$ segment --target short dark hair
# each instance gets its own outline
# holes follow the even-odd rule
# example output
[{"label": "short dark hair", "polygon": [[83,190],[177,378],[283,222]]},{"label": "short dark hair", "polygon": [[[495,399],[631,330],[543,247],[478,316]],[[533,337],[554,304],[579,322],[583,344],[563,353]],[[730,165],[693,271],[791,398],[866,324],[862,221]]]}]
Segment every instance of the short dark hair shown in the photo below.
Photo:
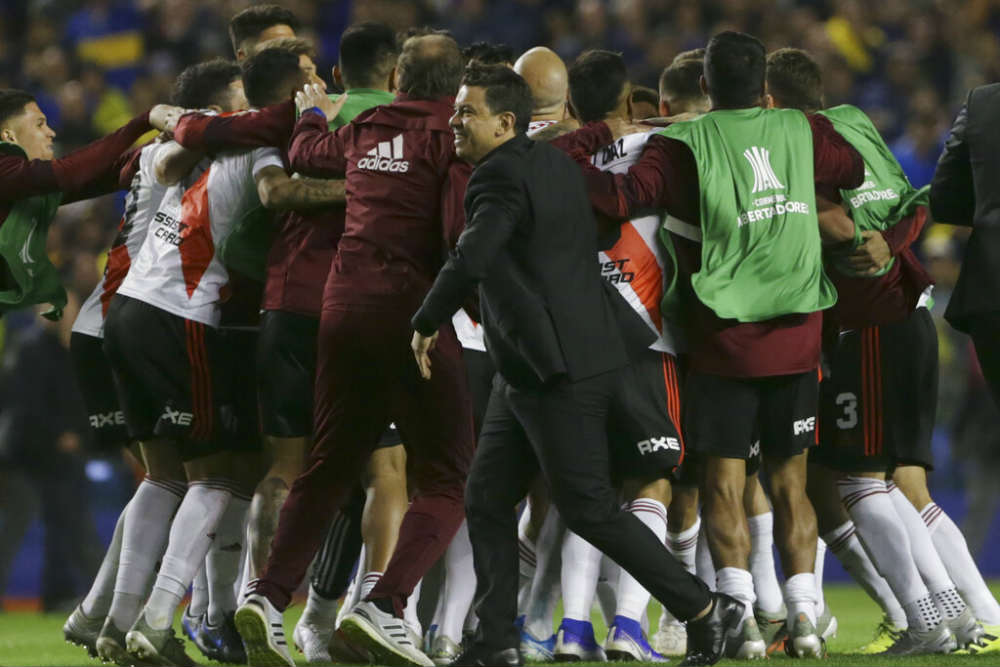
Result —
[{"label": "short dark hair", "polygon": [[0,126],[12,118],[20,115],[25,112],[25,107],[29,104],[36,101],[35,97],[26,91],[15,89],[0,89]]},{"label": "short dark hair", "polygon": [[514,56],[513,49],[509,46],[505,44],[495,44],[483,41],[473,43],[464,49],[462,53],[467,63],[475,62],[480,64],[489,65],[500,65],[509,64],[514,62]]},{"label": "short dark hair", "polygon": [[523,134],[527,132],[532,117],[533,101],[530,88],[524,79],[510,68],[502,65],[483,65],[474,62],[466,68],[461,84],[467,87],[482,87],[485,91],[485,101],[492,114],[511,112],[515,117],[515,130],[517,134]]},{"label": "short dark hair", "polygon": [[175,80],[170,99],[173,105],[193,109],[202,109],[214,104],[222,106],[222,97],[226,95],[229,85],[241,76],[241,68],[236,63],[220,58],[186,67]]},{"label": "short dark hair", "polygon": [[293,12],[276,4],[250,6],[233,16],[229,24],[229,32],[234,52],[238,51],[239,47],[245,40],[256,37],[269,28],[278,25],[288,25],[294,32],[299,29],[299,21]]},{"label": "short dark hair", "polygon": [[[418,99],[437,99],[454,96],[459,88],[463,71],[463,58],[456,42],[450,35],[435,32],[408,38],[404,43],[397,64],[397,85],[401,92]],[[426,44],[426,40],[435,40],[435,45]]]},{"label": "short dark hair", "polygon": [[341,36],[339,51],[339,65],[346,87],[372,87],[374,83],[384,80],[395,65],[399,52],[399,48],[395,33],[386,25],[374,22],[362,22],[348,27]]},{"label": "short dark hair", "polygon": [[568,70],[569,93],[570,101],[580,121],[585,123],[602,120],[616,107],[628,80],[627,66],[621,54],[604,50],[590,50],[581,54]]},{"label": "short dark hair", "polygon": [[630,98],[634,104],[644,103],[653,105],[654,107],[658,105],[659,99],[658,93],[652,89],[642,86],[634,86],[630,94]]},{"label": "short dark hair", "polygon": [[316,60],[316,50],[313,44],[309,41],[305,39],[296,37],[283,37],[270,40],[257,44],[254,53],[270,48],[278,48],[287,50],[299,56],[304,55],[308,56],[311,60]]},{"label": "short dark hair", "polygon": [[805,50],[792,48],[781,48],[768,55],[766,76],[768,92],[781,107],[797,109],[806,112],[815,112],[823,107],[823,85],[821,68]]},{"label": "short dark hair", "polygon": [[659,81],[660,95],[669,100],[684,101],[696,100],[705,96],[700,85],[700,80],[704,72],[704,65],[702,60],[689,59],[674,62],[662,71]]},{"label": "short dark hair", "polygon": [[299,64],[299,55],[290,50],[277,47],[270,47],[256,53],[243,62],[242,73],[245,94],[252,107],[261,107],[276,103],[286,99],[285,95],[303,79],[304,75]]},{"label": "short dark hair", "polygon": [[672,64],[677,64],[683,61],[695,60],[698,61],[704,61],[706,50],[703,46],[698,48],[689,50],[678,53],[673,59]]},{"label": "short dark hair", "polygon": [[727,108],[742,108],[754,106],[763,95],[766,69],[766,51],[761,41],[749,34],[732,31],[726,31],[713,36],[707,47],[704,66],[709,94],[715,106]]}]

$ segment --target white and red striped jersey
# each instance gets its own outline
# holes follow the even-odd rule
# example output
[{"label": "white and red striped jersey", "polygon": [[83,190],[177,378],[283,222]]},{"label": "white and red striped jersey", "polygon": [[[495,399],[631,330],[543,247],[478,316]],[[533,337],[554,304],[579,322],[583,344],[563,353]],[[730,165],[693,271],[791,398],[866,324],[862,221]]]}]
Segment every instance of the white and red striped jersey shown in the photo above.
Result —
[{"label": "white and red striped jersey", "polygon": [[453,324],[458,340],[463,348],[486,352],[485,341],[482,327],[469,316],[464,309],[460,309],[453,315]]},{"label": "white and red striped jersey", "polygon": [[260,205],[255,179],[259,171],[270,166],[283,167],[279,150],[269,147],[248,151],[219,153],[209,167],[188,187],[181,183],[170,187],[150,222],[145,239],[118,293],[143,301],[180,317],[217,327],[220,319],[220,303],[225,300],[229,276],[216,251],[238,221],[253,208]]},{"label": "white and red striped jersey", "polygon": [[154,170],[155,158],[158,151],[166,144],[155,142],[143,147],[140,152],[138,169],[132,179],[124,202],[124,212],[115,237],[111,245],[102,279],[82,305],[72,328],[73,332],[103,338],[104,319],[111,300],[127,274],[133,257],[137,254],[145,238],[149,223],[159,206],[168,188],[156,180]]},{"label": "white and red striped jersey", "polygon": [[527,133],[529,136],[539,130],[554,124],[561,122],[556,120],[541,120],[539,121],[530,121],[528,131]]},{"label": "white and red striped jersey", "polygon": [[[663,270],[670,262],[664,249],[657,238],[662,216],[654,213],[625,222],[620,227],[620,236],[611,248],[600,251],[598,256],[602,277],[612,283],[647,324],[657,335],[657,339],[650,345],[650,349],[677,355],[679,323],[669,323],[662,317],[660,305],[666,286],[665,282],[675,270],[672,266],[666,276]],[[626,173],[629,167],[638,161],[647,140],[655,131],[626,135],[596,152],[591,159],[594,166],[603,171],[614,173]]]}]

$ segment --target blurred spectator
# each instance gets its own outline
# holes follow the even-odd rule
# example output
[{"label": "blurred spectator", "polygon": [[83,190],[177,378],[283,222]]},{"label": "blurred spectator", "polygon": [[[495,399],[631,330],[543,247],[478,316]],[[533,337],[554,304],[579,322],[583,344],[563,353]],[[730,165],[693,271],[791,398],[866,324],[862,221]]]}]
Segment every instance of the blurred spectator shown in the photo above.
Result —
[{"label": "blurred spectator", "polygon": [[943,129],[940,116],[932,113],[922,113],[909,120],[904,135],[891,144],[890,148],[902,167],[912,185],[919,188],[930,183],[934,173],[938,158],[943,147]]}]

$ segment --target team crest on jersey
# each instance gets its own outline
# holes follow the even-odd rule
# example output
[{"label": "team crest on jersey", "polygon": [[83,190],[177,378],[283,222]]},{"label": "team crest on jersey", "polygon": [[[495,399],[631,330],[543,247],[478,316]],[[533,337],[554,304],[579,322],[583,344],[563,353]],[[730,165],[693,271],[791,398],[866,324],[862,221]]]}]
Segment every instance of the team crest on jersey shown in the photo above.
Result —
[{"label": "team crest on jersey", "polygon": [[366,156],[357,162],[357,167],[361,169],[392,173],[406,173],[409,168],[409,162],[404,160],[403,145],[403,135],[399,134],[390,141],[379,142],[376,148],[371,149]]},{"label": "team crest on jersey", "polygon": [[754,174],[754,183],[752,193],[756,193],[764,191],[784,188],[774,172],[770,163],[770,154],[767,149],[758,146],[754,146],[744,151],[744,156],[749,162]]}]

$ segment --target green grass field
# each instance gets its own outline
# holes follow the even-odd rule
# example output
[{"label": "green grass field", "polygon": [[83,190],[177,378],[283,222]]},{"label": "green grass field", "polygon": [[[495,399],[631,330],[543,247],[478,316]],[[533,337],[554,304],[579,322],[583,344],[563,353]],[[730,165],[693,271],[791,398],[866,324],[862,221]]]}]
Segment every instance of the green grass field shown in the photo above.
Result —
[{"label": "green grass field", "polygon": [[[825,660],[804,660],[794,661],[784,656],[773,656],[770,660],[778,664],[827,665],[1000,665],[1000,653],[975,656],[954,655],[907,658],[884,658],[858,655],[849,653],[869,640],[880,618],[876,605],[856,586],[829,585],[825,597],[839,620],[839,635],[829,643],[829,657]],[[29,613],[0,613],[0,666],[56,666],[99,665],[98,661],[88,658],[83,649],[64,643],[60,628],[65,619],[64,615],[48,615]],[[294,624],[302,610],[302,604],[296,604],[286,616],[286,635],[290,637]],[[603,621],[596,614],[594,620],[598,638],[603,639],[605,632]],[[205,662],[190,641],[187,647],[190,655]],[[1000,582],[991,582],[993,591],[1000,594]],[[655,624],[659,605],[653,605],[658,609],[651,618],[651,623]],[[296,653],[299,664],[306,664],[301,655]],[[725,661],[719,664],[741,664],[734,661]]]}]

